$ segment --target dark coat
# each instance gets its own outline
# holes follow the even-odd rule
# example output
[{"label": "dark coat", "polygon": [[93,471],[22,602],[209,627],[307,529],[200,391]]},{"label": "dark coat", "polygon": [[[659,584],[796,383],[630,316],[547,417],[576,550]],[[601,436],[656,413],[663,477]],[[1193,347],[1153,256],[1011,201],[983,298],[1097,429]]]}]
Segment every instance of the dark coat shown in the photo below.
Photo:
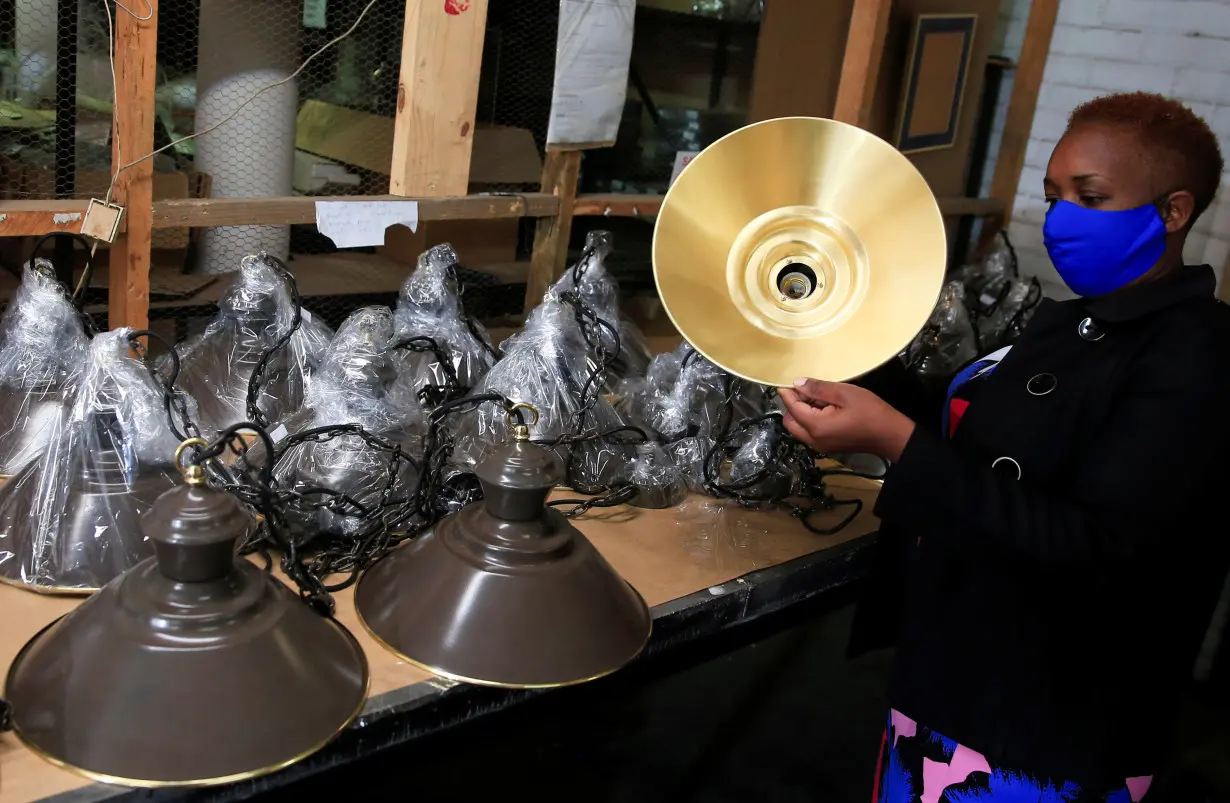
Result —
[{"label": "dark coat", "polygon": [[852,646],[857,650],[896,639],[898,651],[889,691],[892,707],[988,757],[993,766],[1015,767],[1057,780],[1112,784],[1160,769],[1178,695],[1189,677],[1230,559],[1227,505],[1230,488],[1230,309],[1214,298],[1214,273],[1205,265],[1091,300],[1044,301],[1008,355],[965,394],[964,414],[951,436],[920,425],[887,477],[875,511],[883,521],[876,569],[856,619]]}]

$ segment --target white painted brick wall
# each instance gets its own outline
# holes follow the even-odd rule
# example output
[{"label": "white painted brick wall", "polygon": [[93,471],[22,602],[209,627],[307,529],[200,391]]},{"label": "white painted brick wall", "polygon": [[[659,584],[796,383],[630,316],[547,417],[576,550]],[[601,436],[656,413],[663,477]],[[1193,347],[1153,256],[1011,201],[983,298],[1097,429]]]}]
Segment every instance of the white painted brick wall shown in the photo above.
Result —
[{"label": "white painted brick wall", "polygon": [[[1045,212],[1041,182],[1052,147],[1065,128],[1067,116],[1077,104],[1109,92],[1141,90],[1158,92],[1181,100],[1206,119],[1220,138],[1230,160],[1230,0],[1062,0],[1023,168],[1010,232],[1026,272],[1039,276],[1051,294],[1061,296],[1068,294],[1050,264],[1042,244],[1041,225]],[[1222,177],[1223,192],[1189,237],[1187,257],[1190,262],[1209,262],[1220,273],[1230,253],[1230,172]],[[998,52],[1014,60],[1019,58],[1030,0],[1003,0],[997,34]],[[992,153],[996,153],[1011,85],[1011,73],[1002,92]],[[993,163],[987,167],[984,194],[988,192]]]}]

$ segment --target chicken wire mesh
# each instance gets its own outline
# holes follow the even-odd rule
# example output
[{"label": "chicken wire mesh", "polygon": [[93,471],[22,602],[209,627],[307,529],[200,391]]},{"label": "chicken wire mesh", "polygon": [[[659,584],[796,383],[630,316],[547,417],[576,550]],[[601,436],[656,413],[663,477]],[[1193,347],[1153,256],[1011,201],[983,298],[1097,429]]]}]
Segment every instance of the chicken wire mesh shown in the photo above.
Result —
[{"label": "chicken wire mesh", "polygon": [[[155,147],[176,143],[155,159],[155,199],[387,194],[405,0],[160,0],[158,12]],[[335,326],[359,305],[390,304],[418,254],[436,240],[453,240],[465,264],[460,277],[473,313],[493,318],[520,313],[534,221],[526,220],[423,224],[416,235],[394,230],[383,248],[339,251],[312,226],[242,226],[155,231],[150,306],[151,324],[178,340],[202,329],[243,256],[262,249],[283,258],[300,278],[306,306]],[[106,15],[129,13],[108,0],[0,0],[0,69],[2,73],[0,179],[4,198],[101,197],[110,179],[112,92]],[[584,154],[582,192],[665,192],[678,150],[697,150],[746,121],[760,0],[655,0],[638,6],[629,95],[616,147]],[[551,105],[558,17],[558,0],[490,0],[480,76],[471,193],[536,191]],[[649,264],[650,221],[577,218],[572,242],[578,252],[590,228],[614,228],[618,250],[611,266],[629,292],[652,291]],[[349,30],[341,41],[316,57],[296,77],[250,101],[257,91],[288,76],[311,55]],[[25,244],[4,243],[3,261],[10,268],[24,259]],[[508,168],[486,176],[483,164],[517,162],[510,182]],[[91,308],[105,325],[105,286]],[[139,14],[148,10],[143,0],[126,0],[124,6]],[[105,248],[98,264],[105,278]]]},{"label": "chicken wire mesh", "polygon": [[4,0],[0,5],[0,194],[7,199],[45,199],[82,197],[105,192],[110,182],[112,97],[106,8],[100,0]]}]

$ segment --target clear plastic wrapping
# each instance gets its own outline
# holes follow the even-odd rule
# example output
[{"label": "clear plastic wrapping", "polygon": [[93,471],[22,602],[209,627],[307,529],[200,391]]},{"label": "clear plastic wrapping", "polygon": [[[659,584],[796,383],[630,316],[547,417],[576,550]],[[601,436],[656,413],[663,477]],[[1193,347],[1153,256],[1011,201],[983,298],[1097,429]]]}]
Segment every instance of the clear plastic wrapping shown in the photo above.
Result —
[{"label": "clear plastic wrapping", "polygon": [[[396,444],[417,461],[421,454],[421,441],[426,425],[425,413],[410,387],[398,381],[397,363],[388,350],[393,336],[393,315],[387,307],[367,307],[350,314],[325,352],[323,363],[305,392],[305,408],[288,419],[285,427],[292,433],[336,425],[355,424],[371,434]],[[342,434],[323,440],[294,446],[279,460],[275,474],[282,485],[301,492],[321,488],[343,494],[368,509],[381,498],[389,479],[390,451],[370,445],[359,434]],[[351,515],[341,515],[333,509],[321,508],[300,524],[333,532],[350,533],[359,526],[359,510],[350,510]],[[413,463],[401,459],[391,492],[403,497],[414,484],[416,473]]]},{"label": "clear plastic wrapping", "polygon": [[773,565],[776,561],[767,546],[771,520],[765,516],[743,508],[736,501],[691,495],[675,513],[675,522],[689,534],[686,547],[694,562],[699,566],[742,574],[750,568],[760,568]]},{"label": "clear plastic wrapping", "polygon": [[558,297],[572,290],[619,336],[619,353],[609,368],[607,375],[608,386],[612,387],[623,378],[645,375],[652,357],[643,334],[635,324],[621,312],[618,284],[606,267],[606,262],[613,250],[612,235],[606,231],[592,231],[587,234],[585,248],[582,259],[562,276],[552,288],[552,294]]},{"label": "clear plastic wrapping", "polygon": [[431,338],[447,358],[448,366],[443,366],[436,354],[430,351],[400,351],[402,381],[418,392],[428,386],[446,387],[453,379],[462,390],[476,387],[496,360],[486,330],[477,322],[467,318],[461,304],[459,286],[453,271],[459,260],[451,245],[441,244],[426,251],[419,258],[417,267],[402,287],[394,316],[395,337],[399,342],[414,338]]},{"label": "clear plastic wrapping", "polygon": [[154,380],[146,364],[130,356],[130,328],[98,334],[88,345],[80,380],[69,404],[65,423],[42,456],[0,487],[0,578],[49,590],[95,590],[151,553],[138,525],[138,520],[162,492],[174,486],[180,476],[172,464],[184,423],[177,420],[173,426],[165,389]]},{"label": "clear plastic wrapping", "polygon": [[926,380],[947,381],[963,366],[978,356],[978,340],[966,306],[964,287],[960,281],[953,280],[947,283],[942,290],[939,301],[926,324],[907,349],[904,356],[906,364],[919,376]]},{"label": "clear plastic wrapping", "polygon": [[972,309],[989,311],[999,300],[1006,284],[1010,281],[1018,277],[1018,267],[1015,252],[1005,236],[1001,236],[981,262],[964,266],[958,276],[964,287],[966,300]]},{"label": "clear plastic wrapping", "polygon": [[979,340],[985,352],[992,351],[1010,343],[1020,335],[1042,297],[1041,285],[1034,279],[1027,280],[1011,280],[1005,284],[1001,299],[990,312],[978,318],[977,325]]},{"label": "clear plastic wrapping", "polygon": [[[199,401],[201,431],[210,434],[247,419],[247,399],[249,381],[262,354],[288,332],[293,324],[295,308],[290,282],[280,269],[262,254],[243,258],[238,276],[219,304],[219,312],[202,334],[177,346],[181,365],[179,384]],[[278,422],[301,407],[307,382],[320,363],[332,335],[327,326],[302,309],[300,324],[284,347],[273,354],[268,364],[257,405],[269,422]]]},{"label": "clear plastic wrapping", "polygon": [[790,495],[795,485],[794,472],[779,459],[777,447],[782,435],[776,426],[775,420],[769,419],[756,426],[749,427],[731,456],[729,465],[725,472],[724,484],[756,499],[783,499]]},{"label": "clear plastic wrapping", "polygon": [[[594,388],[585,389],[590,375],[586,343],[571,306],[551,296],[532,311],[523,330],[509,338],[502,346],[503,355],[475,390],[474,394],[497,393],[515,402],[532,404],[538,414],[536,423],[529,415],[531,437],[536,440],[554,440],[562,435],[603,433],[622,426],[621,420],[605,397]],[[473,466],[489,448],[508,440],[506,415],[499,405],[485,404],[473,412],[460,417],[457,425],[453,460],[462,465]],[[594,400],[578,432],[578,414],[586,393]],[[561,456],[570,451],[561,448]]]},{"label": "clear plastic wrapping", "polygon": [[[680,370],[673,383],[652,386],[646,406],[646,423],[667,442],[690,436],[708,437],[713,434],[718,424],[726,396],[727,375],[688,346],[682,345],[675,351],[680,357]],[[660,367],[662,380],[668,379],[673,372],[673,359]]]},{"label": "clear plastic wrapping", "polygon": [[66,406],[84,365],[88,342],[79,316],[63,287],[54,276],[54,269],[48,261],[39,259],[23,268],[22,282],[0,321],[0,477],[14,474],[42,453],[57,436]]},{"label": "clear plastic wrapping", "polygon": [[664,508],[677,506],[685,500],[688,490],[684,477],[671,456],[658,443],[647,442],[635,445],[635,454],[629,466],[628,480],[638,491],[632,501],[633,505],[650,508]]}]

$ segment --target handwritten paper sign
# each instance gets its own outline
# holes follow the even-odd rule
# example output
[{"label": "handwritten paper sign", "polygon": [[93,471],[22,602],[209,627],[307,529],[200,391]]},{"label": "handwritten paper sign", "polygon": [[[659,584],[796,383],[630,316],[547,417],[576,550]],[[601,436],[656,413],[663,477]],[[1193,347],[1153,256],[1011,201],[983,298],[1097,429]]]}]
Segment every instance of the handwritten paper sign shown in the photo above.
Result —
[{"label": "handwritten paper sign", "polygon": [[385,241],[385,231],[389,226],[401,224],[416,232],[419,220],[418,201],[317,201],[316,206],[316,221],[319,232],[332,240],[338,248],[351,248],[383,245]]},{"label": "handwritten paper sign", "polygon": [[547,141],[553,145],[580,145],[594,147],[614,144],[625,104],[632,47],[635,0],[560,0],[556,63]]}]

